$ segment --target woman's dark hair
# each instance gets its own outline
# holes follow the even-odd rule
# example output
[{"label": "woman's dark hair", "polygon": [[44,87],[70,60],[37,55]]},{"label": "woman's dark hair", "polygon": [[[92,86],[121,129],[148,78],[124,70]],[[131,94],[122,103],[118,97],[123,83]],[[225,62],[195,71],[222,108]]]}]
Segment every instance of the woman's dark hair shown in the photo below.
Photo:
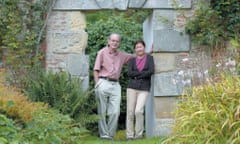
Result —
[{"label": "woman's dark hair", "polygon": [[133,47],[135,50],[136,45],[140,43],[145,47],[145,42],[142,40],[138,40],[134,43],[134,47]]}]

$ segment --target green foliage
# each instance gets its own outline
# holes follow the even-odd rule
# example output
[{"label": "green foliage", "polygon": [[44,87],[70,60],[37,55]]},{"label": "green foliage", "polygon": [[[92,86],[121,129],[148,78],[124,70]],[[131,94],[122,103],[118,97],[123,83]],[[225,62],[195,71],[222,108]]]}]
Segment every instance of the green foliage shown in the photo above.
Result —
[{"label": "green foliage", "polygon": [[221,0],[217,1],[211,0],[209,6],[205,3],[200,2],[199,4],[199,8],[195,11],[195,14],[194,19],[191,20],[187,23],[186,28],[187,32],[193,35],[193,40],[201,44],[207,44],[211,46],[213,48],[221,48],[225,41],[230,39],[231,38],[239,37],[240,25],[240,10],[239,6],[240,4],[238,0]]},{"label": "green foliage", "polygon": [[[125,18],[123,14],[119,14],[121,15],[116,15],[110,16],[109,15],[107,19],[100,19],[94,23],[89,23],[87,27],[88,37],[88,45],[86,49],[86,53],[90,55],[90,88],[94,88],[93,69],[93,65],[94,67],[95,60],[97,53],[99,50],[107,45],[107,40],[108,36],[112,33],[117,33],[121,35],[122,36],[121,43],[119,49],[126,52],[131,53],[133,53],[133,44],[136,40],[141,39],[142,39],[142,27],[141,23],[136,23],[132,21]],[[125,117],[126,107],[126,94],[127,78],[123,76],[127,71],[126,67],[124,67],[120,76],[120,83],[122,87],[122,96],[121,111],[121,115],[119,120],[121,123],[119,124],[119,128],[124,128]]]},{"label": "green foliage", "polygon": [[2,144],[6,144],[10,142],[14,143],[15,142],[17,141],[14,139],[17,139],[17,134],[19,130],[19,128],[15,126],[12,120],[7,118],[5,115],[1,114],[0,115],[0,143]]},{"label": "green foliage", "polygon": [[1,56],[5,65],[9,69],[11,79],[9,79],[10,82],[19,86],[22,80],[28,72],[27,73],[28,69],[32,67],[37,64],[43,57],[41,53],[36,53],[37,49],[39,49],[38,37],[42,27],[44,24],[43,16],[48,6],[48,1],[46,0],[31,1],[11,0],[1,0],[0,5],[0,50],[3,55]]},{"label": "green foliage", "polygon": [[47,144],[51,143],[58,144],[66,143],[73,144],[78,143],[79,139],[84,136],[88,136],[88,131],[83,128],[80,128],[79,124],[74,124],[73,120],[69,117],[70,116],[60,114],[58,111],[49,109],[41,109],[41,110],[33,115],[34,119],[34,120],[26,124],[26,126],[23,130],[23,135],[22,139],[25,143],[40,144]]},{"label": "green foliage", "polygon": [[177,109],[174,130],[172,134],[164,143],[177,143],[181,144],[192,143],[215,143],[219,144],[232,143],[230,144],[240,143],[240,136],[239,138],[240,130],[240,105],[239,101],[240,97],[240,78],[237,76],[230,76],[224,75],[220,82],[214,84],[210,83],[206,85],[194,88],[193,89],[193,93],[182,97],[179,104]]},{"label": "green foliage", "polygon": [[37,75],[29,75],[27,84],[24,90],[25,94],[33,101],[38,101],[50,104],[50,106],[64,114],[69,114],[73,118],[78,121],[84,126],[89,123],[95,122],[97,120],[97,116],[93,114],[92,109],[95,108],[95,103],[91,103],[87,102],[90,98],[89,96],[91,92],[87,92],[81,88],[81,82],[79,78],[73,77],[67,72],[60,72],[54,73],[50,71],[46,72],[44,70],[37,72]]},{"label": "green foliage", "polygon": [[89,132],[78,123],[71,118],[67,115],[63,115],[56,110],[49,108],[46,104],[33,102],[29,101],[26,96],[22,94],[14,88],[3,85],[4,80],[3,76],[5,75],[1,69],[0,74],[0,135],[0,143],[7,144],[11,143],[12,144],[35,144],[40,143],[47,144],[52,143],[59,144],[66,143],[73,144],[78,143],[80,139],[89,134]]},{"label": "green foliage", "polygon": [[91,24],[96,22],[96,20],[101,20],[99,19],[106,21],[110,18],[113,17],[117,17],[121,15],[123,16],[123,18],[129,21],[132,21],[136,23],[142,24],[148,15],[149,16],[152,12],[152,10],[150,9],[129,9],[125,11],[109,10],[102,10],[97,12],[93,11],[94,12],[88,12],[87,15],[87,22]]}]

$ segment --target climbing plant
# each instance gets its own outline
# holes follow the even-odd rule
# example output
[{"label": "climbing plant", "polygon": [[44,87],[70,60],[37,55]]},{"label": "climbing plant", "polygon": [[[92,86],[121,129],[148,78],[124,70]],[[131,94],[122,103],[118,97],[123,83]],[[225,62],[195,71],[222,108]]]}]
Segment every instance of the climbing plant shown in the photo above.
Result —
[{"label": "climbing plant", "polygon": [[193,37],[193,41],[197,42],[197,43],[210,45],[213,48],[223,48],[224,46],[224,42],[229,40],[229,39],[237,37],[237,39],[239,39],[240,31],[240,10],[239,6],[240,4],[239,0],[217,0],[219,1],[210,0],[208,4],[206,4],[206,0],[201,0],[198,5],[198,9],[195,12],[194,18],[187,22],[186,28],[187,32],[191,34]]},{"label": "climbing plant", "polygon": [[14,84],[19,84],[23,79],[25,74],[29,68],[33,68],[40,60],[42,60],[43,56],[41,52],[38,53],[39,47],[39,40],[44,36],[40,34],[41,30],[44,25],[44,16],[49,5],[50,5],[50,1],[44,0],[36,0],[38,1],[32,0],[27,1],[17,0],[1,0],[0,3],[0,48],[2,60],[5,65],[8,69],[10,73],[11,77],[10,81]]}]

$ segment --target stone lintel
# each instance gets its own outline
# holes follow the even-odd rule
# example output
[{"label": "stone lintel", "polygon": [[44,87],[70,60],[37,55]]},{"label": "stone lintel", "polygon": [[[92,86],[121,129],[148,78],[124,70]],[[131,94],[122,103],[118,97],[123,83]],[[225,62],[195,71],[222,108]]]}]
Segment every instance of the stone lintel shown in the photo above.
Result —
[{"label": "stone lintel", "polygon": [[191,0],[58,0],[55,5],[54,8],[54,10],[93,10],[110,9],[127,10],[128,8],[132,8],[151,9],[160,9],[158,8],[165,9],[172,9],[181,8],[185,9],[187,8],[191,8]]},{"label": "stone lintel", "polygon": [[160,8],[164,9],[165,8],[170,9],[183,8],[187,9],[185,8],[191,8],[191,0],[147,0],[147,1],[143,7],[143,8],[147,8],[156,9]]}]

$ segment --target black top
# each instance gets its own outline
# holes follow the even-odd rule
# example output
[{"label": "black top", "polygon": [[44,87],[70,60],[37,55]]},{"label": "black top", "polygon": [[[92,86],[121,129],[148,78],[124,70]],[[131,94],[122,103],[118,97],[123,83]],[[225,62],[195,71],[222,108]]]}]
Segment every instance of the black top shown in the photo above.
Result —
[{"label": "black top", "polygon": [[131,58],[128,63],[128,70],[127,74],[130,79],[128,83],[128,88],[132,88],[133,89],[149,91],[151,86],[151,75],[154,74],[154,61],[152,56],[151,55],[147,55],[147,58],[143,69],[140,73],[138,69],[137,70],[136,62],[136,58]]}]

